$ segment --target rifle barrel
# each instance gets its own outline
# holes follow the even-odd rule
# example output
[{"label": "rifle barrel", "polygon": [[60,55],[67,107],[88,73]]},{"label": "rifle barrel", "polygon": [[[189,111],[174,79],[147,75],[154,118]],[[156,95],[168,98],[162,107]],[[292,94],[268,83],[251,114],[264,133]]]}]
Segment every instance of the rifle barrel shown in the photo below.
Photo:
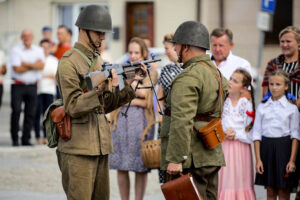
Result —
[{"label": "rifle barrel", "polygon": [[156,59],[148,60],[133,62],[127,63],[122,65],[124,69],[125,68],[130,67],[142,65],[140,64],[144,63],[142,64],[147,64],[161,61],[162,60],[158,58]]}]

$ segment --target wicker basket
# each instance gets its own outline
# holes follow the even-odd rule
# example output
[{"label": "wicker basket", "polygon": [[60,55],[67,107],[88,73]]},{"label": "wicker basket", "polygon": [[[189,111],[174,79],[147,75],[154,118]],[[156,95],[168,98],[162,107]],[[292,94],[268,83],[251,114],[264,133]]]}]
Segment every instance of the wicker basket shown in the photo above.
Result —
[{"label": "wicker basket", "polygon": [[161,140],[159,139],[155,140],[151,140],[145,141],[145,137],[151,127],[157,123],[160,123],[160,121],[156,121],[158,122],[153,122],[149,124],[148,125],[145,129],[143,133],[141,142],[142,154],[142,159],[145,166],[150,169],[159,169],[160,167],[161,149]]}]

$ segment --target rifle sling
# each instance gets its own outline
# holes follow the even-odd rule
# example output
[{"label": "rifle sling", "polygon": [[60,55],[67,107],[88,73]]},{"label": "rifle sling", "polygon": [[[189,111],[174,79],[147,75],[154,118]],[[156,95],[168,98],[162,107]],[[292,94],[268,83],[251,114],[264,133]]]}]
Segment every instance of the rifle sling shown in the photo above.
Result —
[{"label": "rifle sling", "polygon": [[[88,64],[90,68],[89,67],[89,72],[92,72],[96,70],[95,65],[96,67],[97,58],[99,57],[94,57],[92,61],[81,51],[78,49],[74,47],[73,49],[78,53],[85,59]],[[80,88],[84,90],[87,88],[87,85],[85,80],[83,80],[80,85]]]}]

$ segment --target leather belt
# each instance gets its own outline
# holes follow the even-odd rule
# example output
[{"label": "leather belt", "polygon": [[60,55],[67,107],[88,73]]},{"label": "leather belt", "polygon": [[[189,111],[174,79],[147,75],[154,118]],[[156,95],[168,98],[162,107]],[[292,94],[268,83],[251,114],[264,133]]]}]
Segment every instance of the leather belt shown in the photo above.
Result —
[{"label": "leather belt", "polygon": [[[204,121],[208,122],[216,118],[214,117],[213,117],[202,115],[197,114],[194,118],[194,120],[195,122],[200,121]],[[171,110],[167,108],[166,108],[164,112],[165,115],[170,116],[171,116]]]},{"label": "leather belt", "polygon": [[202,115],[198,115],[198,113],[194,118],[194,120],[195,122],[200,121],[204,121],[208,122],[213,120],[214,119],[216,118],[214,117],[206,116]]},{"label": "leather belt", "polygon": [[14,84],[19,85],[37,85],[37,82],[31,83],[26,83],[22,81],[16,80],[14,80]]}]

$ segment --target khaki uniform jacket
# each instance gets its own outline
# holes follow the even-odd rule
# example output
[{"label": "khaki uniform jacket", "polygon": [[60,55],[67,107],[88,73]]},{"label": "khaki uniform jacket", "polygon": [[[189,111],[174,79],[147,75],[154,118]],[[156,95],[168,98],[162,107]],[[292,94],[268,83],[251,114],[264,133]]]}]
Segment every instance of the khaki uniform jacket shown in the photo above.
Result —
[{"label": "khaki uniform jacket", "polygon": [[[161,132],[161,146],[162,156],[161,169],[166,170],[169,162],[178,163],[183,163],[183,168],[197,168],[207,166],[224,166],[225,162],[221,144],[212,150],[206,150],[200,138],[198,138],[193,128],[194,125],[198,130],[208,123],[202,121],[194,122],[194,118],[198,112],[198,114],[212,111],[216,103],[218,95],[218,90],[219,86],[217,80],[214,75],[208,67],[201,64],[196,64],[199,62],[206,63],[216,74],[218,72],[215,66],[210,60],[210,56],[206,54],[193,58],[186,62],[182,67],[184,70],[172,81],[171,90],[166,100],[167,106],[171,111],[171,117],[164,114]],[[223,107],[223,98],[222,102],[211,117],[219,117],[221,106]],[[222,75],[222,83],[224,92],[227,92],[227,80]]]},{"label": "khaki uniform jacket", "polygon": [[[114,88],[112,92],[108,90],[103,92],[102,96],[98,96],[95,91],[91,91],[84,93],[80,86],[85,74],[89,71],[90,67],[87,62],[79,53],[72,49],[65,53],[61,60],[60,60],[56,76],[57,83],[62,97],[66,113],[71,116],[71,138],[69,141],[65,141],[59,138],[58,147],[58,151],[69,154],[88,155],[105,155],[113,152],[112,141],[109,124],[104,113],[102,114],[96,114],[96,110],[103,110],[108,113],[121,106],[129,102],[135,95],[134,90],[128,85],[121,91],[116,91]],[[76,43],[74,47],[78,49],[88,57],[92,61],[94,57],[98,57],[96,65],[97,71],[100,70],[103,62],[102,59],[80,43]]]}]

